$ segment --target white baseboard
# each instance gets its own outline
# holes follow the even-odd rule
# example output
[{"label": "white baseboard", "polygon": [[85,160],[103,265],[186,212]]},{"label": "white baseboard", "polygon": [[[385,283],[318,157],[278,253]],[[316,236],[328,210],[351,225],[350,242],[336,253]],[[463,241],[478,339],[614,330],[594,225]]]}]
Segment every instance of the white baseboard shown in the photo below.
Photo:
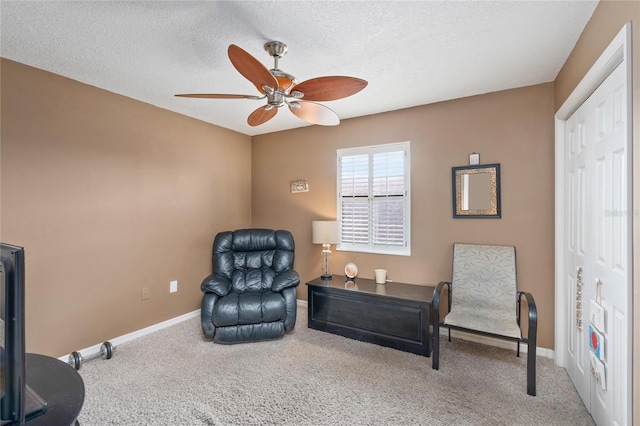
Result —
[{"label": "white baseboard", "polygon": [[[108,340],[115,348],[119,345],[136,339],[143,336],[179,323],[192,318],[200,316],[200,309],[196,310],[145,328]],[[85,348],[78,351],[84,359],[91,357],[99,353],[102,343]],[[58,358],[60,360],[64,362],[68,362],[70,353]]]},{"label": "white baseboard", "polygon": [[[115,347],[151,333],[179,323],[192,318],[196,317],[200,315],[200,309],[188,313],[136,331],[127,334],[119,337],[114,338],[108,341]],[[102,343],[76,351],[85,359],[100,353]],[[297,299],[297,305],[307,307],[309,303],[305,300]],[[58,358],[58,359],[64,362],[68,362],[70,354],[65,355]]]},{"label": "white baseboard", "polygon": [[[506,349],[516,350],[516,343],[481,335],[472,334],[457,330],[451,330],[451,336],[456,338]],[[536,355],[554,359],[554,352],[552,349],[537,347],[536,350]],[[528,353],[528,345],[521,342],[520,347],[521,352]],[[440,336],[448,336],[448,328],[440,328]]]},{"label": "white baseboard", "polygon": [[[114,347],[154,332],[171,326],[200,315],[200,309],[196,310],[162,322],[109,340]],[[456,330],[452,330],[452,337],[502,348],[515,350],[515,343],[489,337],[467,333]],[[91,357],[99,353],[102,343],[77,351],[85,358]],[[554,352],[552,349],[537,347],[537,355],[549,358],[554,360]],[[297,299],[297,305],[308,308],[308,301]],[[440,328],[440,336],[448,336],[448,329]],[[528,352],[527,344],[521,343],[521,352],[526,353]],[[69,354],[57,358],[64,362],[68,362]]]}]

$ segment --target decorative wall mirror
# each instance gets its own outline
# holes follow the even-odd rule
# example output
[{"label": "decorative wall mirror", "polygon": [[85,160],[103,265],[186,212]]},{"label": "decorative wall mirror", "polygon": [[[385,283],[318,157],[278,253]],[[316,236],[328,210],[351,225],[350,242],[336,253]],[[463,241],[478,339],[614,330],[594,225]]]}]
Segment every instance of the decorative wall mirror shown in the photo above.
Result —
[{"label": "decorative wall mirror", "polygon": [[487,165],[479,165],[459,167],[452,168],[453,202],[453,218],[501,218],[500,195],[500,164],[489,164]]}]

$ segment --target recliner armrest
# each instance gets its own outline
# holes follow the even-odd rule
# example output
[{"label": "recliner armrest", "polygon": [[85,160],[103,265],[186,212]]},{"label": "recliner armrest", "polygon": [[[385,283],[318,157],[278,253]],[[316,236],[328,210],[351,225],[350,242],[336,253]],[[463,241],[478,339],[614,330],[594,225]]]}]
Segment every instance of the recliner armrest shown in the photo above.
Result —
[{"label": "recliner armrest", "polygon": [[295,287],[299,286],[300,280],[299,275],[296,271],[290,270],[276,275],[274,279],[271,287],[273,292],[279,292],[286,288]]},{"label": "recliner armrest", "polygon": [[207,293],[207,292],[214,293],[221,297],[225,296],[230,292],[232,285],[231,280],[223,276],[216,274],[211,274],[202,281],[201,288],[202,292]]}]

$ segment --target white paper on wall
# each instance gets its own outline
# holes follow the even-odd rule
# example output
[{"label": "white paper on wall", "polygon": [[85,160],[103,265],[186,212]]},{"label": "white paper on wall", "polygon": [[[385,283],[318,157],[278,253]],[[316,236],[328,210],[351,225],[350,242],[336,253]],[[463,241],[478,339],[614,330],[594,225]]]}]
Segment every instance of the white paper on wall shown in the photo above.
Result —
[{"label": "white paper on wall", "polygon": [[590,300],[590,312],[589,316],[591,324],[600,332],[604,332],[605,328],[605,311],[603,307],[599,303],[594,300]]},{"label": "white paper on wall", "polygon": [[593,352],[590,352],[590,358],[591,370],[592,374],[595,378],[597,383],[600,385],[603,390],[607,390],[606,383],[605,365],[599,360]]},{"label": "white paper on wall", "polygon": [[590,324],[589,327],[589,342],[590,348],[593,354],[595,354],[598,359],[603,360],[605,359],[605,340],[603,335],[598,331]]}]

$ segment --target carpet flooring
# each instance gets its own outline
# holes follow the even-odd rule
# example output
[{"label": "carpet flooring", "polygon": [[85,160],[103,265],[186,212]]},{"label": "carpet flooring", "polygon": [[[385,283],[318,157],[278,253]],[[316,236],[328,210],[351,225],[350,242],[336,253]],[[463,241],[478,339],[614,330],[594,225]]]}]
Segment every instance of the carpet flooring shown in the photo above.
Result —
[{"label": "carpet flooring", "polygon": [[556,366],[552,360],[538,356],[537,397],[526,395],[526,355],[518,359],[513,351],[455,339],[450,344],[443,336],[441,346],[440,371],[431,370],[431,359],[416,355],[353,340],[307,328],[306,306],[299,306],[295,331],[276,341],[234,345],[218,345],[204,340],[197,317],[118,346],[111,360],[96,360],[84,363],[80,371],[86,386],[85,402],[79,420],[82,426],[101,425],[594,425],[593,420],[582,403],[565,370]]}]

